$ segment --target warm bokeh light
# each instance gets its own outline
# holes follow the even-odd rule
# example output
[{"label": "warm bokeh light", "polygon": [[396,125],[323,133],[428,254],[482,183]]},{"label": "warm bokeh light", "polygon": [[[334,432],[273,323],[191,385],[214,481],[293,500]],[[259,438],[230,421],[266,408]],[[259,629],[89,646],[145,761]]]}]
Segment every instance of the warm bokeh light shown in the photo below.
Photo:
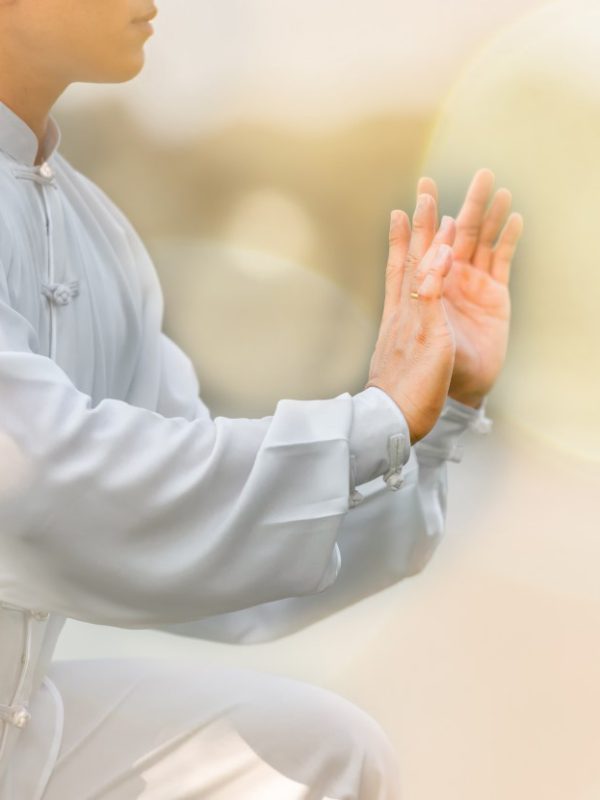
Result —
[{"label": "warm bokeh light", "polygon": [[587,458],[600,460],[600,313],[600,241],[597,234],[600,209],[600,7],[595,0],[565,0],[542,9],[500,36],[478,56],[461,78],[444,106],[424,168],[439,179],[443,195],[456,203],[473,171],[484,163],[495,170],[498,180],[513,190],[516,207],[524,214],[526,231],[513,272],[514,332],[507,369],[494,393],[500,407],[518,423],[555,444]]},{"label": "warm bokeh light", "polygon": [[[311,265],[314,261],[322,244],[318,239],[315,223],[304,206],[295,199],[273,188],[262,187],[248,192],[240,197],[223,227],[221,236],[223,240],[291,259],[300,264]],[[253,275],[270,275],[271,266],[256,264]]]},{"label": "warm bokeh light", "polygon": [[368,4],[359,0],[277,0],[158,0],[159,14],[155,22],[156,33],[146,45],[147,61],[144,71],[132,82],[118,87],[75,85],[62,102],[67,107],[95,102],[104,98],[119,97],[158,136],[176,142],[192,133],[205,134],[246,120],[311,132],[336,129],[364,117],[401,112],[420,115],[435,109],[475,50],[499,29],[530,9],[542,5],[545,0],[505,0],[501,3],[433,0],[371,0]]},{"label": "warm bokeh light", "polygon": [[211,409],[230,416],[260,416],[272,414],[284,385],[288,395],[300,400],[334,396],[339,386],[361,386],[368,380],[364,367],[373,349],[377,331],[365,313],[333,282],[299,264],[257,249],[228,246],[218,242],[198,244],[163,239],[155,244],[157,264],[162,266],[167,324],[172,335],[199,366],[198,371],[204,400]]}]

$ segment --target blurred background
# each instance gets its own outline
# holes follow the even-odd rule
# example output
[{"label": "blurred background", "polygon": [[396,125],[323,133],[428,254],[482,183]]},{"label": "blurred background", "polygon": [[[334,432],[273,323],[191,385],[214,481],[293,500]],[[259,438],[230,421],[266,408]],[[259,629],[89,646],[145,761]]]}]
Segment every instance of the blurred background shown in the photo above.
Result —
[{"label": "blurred background", "polygon": [[412,213],[418,176],[427,173],[440,183],[443,213],[456,214],[475,169],[490,166],[525,218],[525,232],[511,276],[514,321],[507,365],[487,404],[495,429],[487,436],[469,435],[463,462],[449,465],[449,508],[446,538],[424,572],[287,638],[263,645],[239,647],[189,640],[153,631],[131,631],[67,623],[56,657],[131,655],[187,656],[288,674],[333,689],[364,707],[382,724],[398,748],[407,800],[532,800],[597,800],[600,796],[600,580],[600,421],[600,244],[597,219],[600,212],[600,4],[596,1],[369,0],[277,0],[173,0],[160,4],[143,72],[127,85],[74,85],[53,110],[63,133],[61,152],[102,187],[130,217],[154,258],[166,297],[165,329],[195,361],[203,398],[214,415],[259,416],[272,413],[279,398],[314,398],[359,391],[366,379],[382,306],[389,212],[398,207]]}]

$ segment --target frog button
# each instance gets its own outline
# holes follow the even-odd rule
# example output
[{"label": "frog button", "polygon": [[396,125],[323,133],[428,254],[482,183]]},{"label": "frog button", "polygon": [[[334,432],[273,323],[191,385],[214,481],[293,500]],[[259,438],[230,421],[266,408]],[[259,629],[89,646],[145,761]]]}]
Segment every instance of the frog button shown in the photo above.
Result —
[{"label": "frog button", "polygon": [[65,305],[69,303],[71,299],[79,294],[79,281],[75,280],[68,283],[44,283],[42,286],[42,292],[54,305]]},{"label": "frog button", "polygon": [[388,488],[393,491],[397,491],[404,484],[403,469],[404,465],[408,459],[410,452],[410,444],[406,436],[402,433],[391,435],[388,440],[389,468],[383,477]]},{"label": "frog button", "polygon": [[18,705],[10,706],[4,706],[0,705],[0,718],[9,724],[21,729],[25,727],[31,718],[31,714],[25,706]]},{"label": "frog button", "polygon": [[30,712],[23,706],[15,708],[12,714],[12,718],[10,721],[14,726],[21,729],[25,727],[31,718]]},{"label": "frog button", "polygon": [[39,173],[44,177],[50,179],[54,177],[54,172],[51,166],[47,162],[43,162],[39,168]]}]

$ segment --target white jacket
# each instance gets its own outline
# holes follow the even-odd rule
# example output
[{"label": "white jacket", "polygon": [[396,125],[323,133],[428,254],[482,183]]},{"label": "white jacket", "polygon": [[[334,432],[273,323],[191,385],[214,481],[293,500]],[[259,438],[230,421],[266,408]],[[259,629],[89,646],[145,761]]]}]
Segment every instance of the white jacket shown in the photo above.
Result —
[{"label": "white jacket", "polygon": [[[38,143],[33,131],[5,104],[0,107],[0,797],[33,800],[41,795],[61,739],[61,698],[44,676],[65,617],[124,627],[156,627],[196,636],[234,642],[255,642],[287,634],[424,568],[443,532],[446,501],[446,460],[460,460],[459,436],[468,428],[489,429],[486,414],[449,400],[433,432],[411,449],[406,423],[397,405],[379,388],[315,401],[281,400],[272,415],[257,419],[210,417],[191,361],[162,330],[163,298],[154,265],[135,230],[110,199],[57,152],[61,132],[51,116],[43,144],[44,164],[33,166]],[[11,775],[10,756],[24,725],[36,726],[36,746],[27,775]],[[35,696],[40,710],[33,718],[28,710]]]}]

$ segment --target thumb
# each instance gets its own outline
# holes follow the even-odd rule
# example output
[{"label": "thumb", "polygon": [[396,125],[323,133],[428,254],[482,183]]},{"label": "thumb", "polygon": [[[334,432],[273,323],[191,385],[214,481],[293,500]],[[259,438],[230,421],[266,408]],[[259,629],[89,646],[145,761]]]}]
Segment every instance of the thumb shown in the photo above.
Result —
[{"label": "thumb", "polygon": [[385,293],[383,314],[384,318],[397,307],[400,300],[404,271],[404,265],[410,241],[411,231],[408,215],[403,210],[392,210],[390,217],[389,240],[389,250],[386,268],[385,285]]}]

